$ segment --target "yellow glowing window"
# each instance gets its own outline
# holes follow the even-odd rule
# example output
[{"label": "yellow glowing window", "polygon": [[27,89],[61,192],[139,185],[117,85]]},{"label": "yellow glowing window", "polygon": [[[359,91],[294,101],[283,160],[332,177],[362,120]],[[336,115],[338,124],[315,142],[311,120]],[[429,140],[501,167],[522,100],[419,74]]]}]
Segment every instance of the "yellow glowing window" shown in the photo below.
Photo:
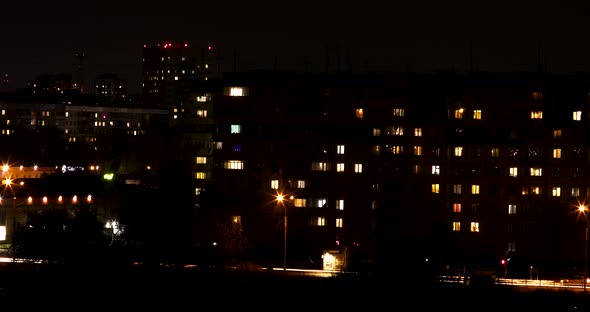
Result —
[{"label": "yellow glowing window", "polygon": [[305,180],[298,180],[297,183],[297,188],[302,189],[306,187],[306,185]]},{"label": "yellow glowing window", "polygon": [[473,113],[473,119],[478,120],[480,120],[482,116],[482,111],[480,110],[474,110]]},{"label": "yellow glowing window", "polygon": [[197,158],[196,156],[196,163],[199,164],[206,164],[207,162],[207,157],[198,156]]},{"label": "yellow glowing window", "polygon": [[438,184],[432,184],[432,193],[439,193],[440,191],[440,185]]},{"label": "yellow glowing window", "polygon": [[206,173],[204,172],[196,172],[195,174],[195,178],[198,179],[205,179],[206,177]]},{"label": "yellow glowing window", "polygon": [[542,168],[530,168],[530,176],[542,176]]},{"label": "yellow glowing window", "polygon": [[513,167],[509,168],[509,175],[512,177],[517,177],[518,173],[518,168],[516,167]]},{"label": "yellow glowing window", "polygon": [[202,118],[206,118],[208,113],[207,114],[207,110],[197,110],[196,115],[197,113],[197,117]]},{"label": "yellow glowing window", "polygon": [[463,108],[459,108],[454,111],[454,115],[455,119],[462,119],[463,117],[464,110]]},{"label": "yellow glowing window", "polygon": [[453,206],[453,212],[456,213],[460,213],[461,211],[461,204],[459,203],[454,203]]},{"label": "yellow glowing window", "polygon": [[499,148],[492,148],[491,151],[491,157],[499,157],[500,151],[499,153]]},{"label": "yellow glowing window", "polygon": [[386,134],[389,135],[397,135],[395,136],[403,135],[404,131],[403,127],[399,126],[390,126],[386,128]]},{"label": "yellow glowing window", "polygon": [[553,158],[554,158],[558,159],[562,157],[562,152],[561,148],[554,148],[553,151]]},{"label": "yellow glowing window", "polygon": [[455,147],[454,150],[454,156],[459,157],[461,157],[463,154],[463,147]]},{"label": "yellow glowing window", "polygon": [[312,162],[312,170],[317,171],[327,171],[328,169],[328,163],[326,162]]},{"label": "yellow glowing window", "polygon": [[405,112],[403,108],[394,108],[393,111],[393,115],[397,117],[403,117]]},{"label": "yellow glowing window", "polygon": [[306,199],[305,199],[298,198],[294,199],[294,206],[297,207],[306,207]]},{"label": "yellow glowing window", "polygon": [[541,188],[538,186],[535,186],[531,187],[531,193],[535,195],[540,195],[541,193]]},{"label": "yellow glowing window", "polygon": [[517,206],[514,204],[509,204],[508,207],[508,214],[516,214],[516,210]]},{"label": "yellow glowing window", "polygon": [[325,218],[323,217],[318,217],[316,218],[315,219],[315,225],[320,226],[325,226]]},{"label": "yellow glowing window", "polygon": [[344,172],[344,163],[337,163],[337,168],[336,166],[337,170],[335,171],[340,172]]},{"label": "yellow glowing window", "polygon": [[557,130],[553,130],[553,138],[560,138],[562,133],[562,130],[560,129],[555,129]]},{"label": "yellow glowing window", "polygon": [[275,190],[279,188],[279,181],[277,180],[271,180],[271,189],[275,189]]},{"label": "yellow glowing window", "polygon": [[344,154],[345,146],[343,145],[337,145],[337,154]]},{"label": "yellow glowing window", "polygon": [[241,160],[229,160],[224,162],[224,167],[225,169],[236,170],[240,170],[244,169],[244,162]]},{"label": "yellow glowing window", "polygon": [[363,118],[364,116],[364,112],[362,108],[357,108],[356,111],[356,117],[359,118]]},{"label": "yellow glowing window", "polygon": [[560,197],[561,195],[561,188],[559,187],[553,187],[552,190],[552,196],[556,197]]},{"label": "yellow glowing window", "polygon": [[471,222],[471,232],[478,232],[480,231],[479,226],[479,222]]},{"label": "yellow glowing window", "polygon": [[336,227],[341,228],[342,228],[343,224],[343,219],[341,218],[336,218]]},{"label": "yellow glowing window", "polygon": [[422,128],[415,128],[414,131],[414,136],[419,137],[423,136],[422,135]]},{"label": "yellow glowing window", "polygon": [[354,172],[357,173],[362,173],[363,169],[363,165],[360,163],[356,163],[358,164],[354,164]]},{"label": "yellow glowing window", "polygon": [[458,231],[456,232],[460,231],[460,222],[454,221],[456,222],[452,222],[452,227],[453,231]]},{"label": "yellow glowing window", "polygon": [[527,186],[523,186],[522,189],[522,190],[521,194],[524,195],[528,195],[529,193],[529,188]]},{"label": "yellow glowing window", "polygon": [[480,185],[472,185],[472,194],[480,194]]},{"label": "yellow glowing window", "polygon": [[402,154],[403,152],[403,146],[395,145],[397,146],[391,146],[390,150],[392,154]]},{"label": "yellow glowing window", "polygon": [[373,136],[380,136],[381,134],[381,129],[377,128],[373,128]]},{"label": "yellow glowing window", "polygon": [[580,194],[580,188],[578,187],[572,187],[571,192],[571,196],[578,197]]},{"label": "yellow glowing window", "polygon": [[233,97],[239,97],[244,96],[244,89],[240,87],[231,87],[230,90],[229,95]]},{"label": "yellow glowing window", "polygon": [[344,200],[340,199],[341,200],[336,200],[336,209],[339,210],[343,210],[344,208]]},{"label": "yellow glowing window", "polygon": [[542,119],[543,117],[543,112],[541,111],[531,111],[531,119]]},{"label": "yellow glowing window", "polygon": [[414,146],[413,149],[414,155],[419,156],[423,155],[422,154],[422,146]]},{"label": "yellow glowing window", "polygon": [[576,121],[580,121],[581,119],[582,111],[574,111],[573,114],[573,120]]},{"label": "yellow glowing window", "polygon": [[461,184],[454,184],[453,187],[453,193],[457,194],[461,194]]}]

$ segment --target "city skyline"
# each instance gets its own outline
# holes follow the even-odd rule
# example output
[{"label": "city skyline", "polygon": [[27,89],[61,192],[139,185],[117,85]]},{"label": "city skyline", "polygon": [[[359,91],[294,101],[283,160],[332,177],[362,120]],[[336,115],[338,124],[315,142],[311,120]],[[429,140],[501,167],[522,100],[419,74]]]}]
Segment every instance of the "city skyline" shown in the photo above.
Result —
[{"label": "city skyline", "polygon": [[130,94],[139,93],[141,81],[141,53],[143,44],[158,42],[188,42],[193,46],[211,45],[220,52],[221,71],[265,69],[324,71],[326,54],[339,55],[343,68],[347,62],[354,68],[395,71],[479,70],[484,71],[537,71],[540,61],[544,69],[557,73],[590,71],[590,63],[586,60],[590,47],[584,39],[589,35],[583,24],[588,11],[581,4],[553,6],[537,2],[473,4],[454,2],[437,3],[433,2],[387,4],[378,2],[352,7],[327,3],[302,2],[297,5],[231,2],[196,4],[182,4],[173,2],[164,7],[149,7],[128,3],[81,10],[74,3],[63,5],[33,4],[38,10],[27,10],[21,3],[2,4],[3,11],[11,13],[4,18],[7,28],[0,53],[0,73],[7,74],[13,88],[25,87],[36,76],[46,73],[72,73],[77,66],[76,51],[87,53],[84,62],[86,81],[102,73],[115,73],[128,80]]}]

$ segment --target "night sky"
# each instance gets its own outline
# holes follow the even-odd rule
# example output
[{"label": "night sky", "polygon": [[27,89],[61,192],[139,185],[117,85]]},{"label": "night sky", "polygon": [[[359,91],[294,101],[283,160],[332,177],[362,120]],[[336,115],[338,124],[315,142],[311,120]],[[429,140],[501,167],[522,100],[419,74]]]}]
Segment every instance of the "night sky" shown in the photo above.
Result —
[{"label": "night sky", "polygon": [[41,73],[73,73],[76,61],[73,55],[75,50],[86,51],[86,77],[90,78],[100,73],[111,72],[128,79],[130,93],[139,92],[142,44],[164,41],[187,42],[194,46],[211,44],[221,54],[223,71],[233,70],[234,50],[238,57],[237,70],[272,69],[277,59],[278,68],[284,70],[302,70],[307,59],[313,71],[322,71],[327,47],[334,47],[329,51],[340,51],[342,65],[348,58],[353,69],[368,68],[381,70],[427,72],[452,69],[463,72],[471,68],[487,71],[533,71],[537,69],[539,45],[544,68],[555,73],[590,71],[590,3],[559,1],[457,1],[423,0],[401,1],[313,1],[305,0],[293,2],[227,1],[78,1],[35,1],[0,4],[0,24],[2,28],[0,44],[0,73],[8,74],[15,87],[23,87]]}]

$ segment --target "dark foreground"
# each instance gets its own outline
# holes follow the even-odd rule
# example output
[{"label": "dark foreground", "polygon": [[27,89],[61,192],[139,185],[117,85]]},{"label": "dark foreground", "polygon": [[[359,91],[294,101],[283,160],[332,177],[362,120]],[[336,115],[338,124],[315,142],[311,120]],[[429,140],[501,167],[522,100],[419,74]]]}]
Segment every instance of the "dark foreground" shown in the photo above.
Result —
[{"label": "dark foreground", "polygon": [[590,293],[544,290],[518,290],[503,286],[470,286],[431,283],[427,280],[396,279],[392,276],[342,276],[329,278],[287,275],[271,271],[249,272],[207,272],[184,270],[133,270],[78,268],[74,269],[55,268],[39,270],[0,270],[0,305],[3,309],[12,308],[28,311],[35,309],[94,311],[105,309],[120,311],[138,311],[143,309],[169,311],[182,311],[203,309],[224,311],[234,309],[271,311],[294,310],[318,311],[323,310],[369,311],[373,310],[388,311],[584,311],[590,311]]}]

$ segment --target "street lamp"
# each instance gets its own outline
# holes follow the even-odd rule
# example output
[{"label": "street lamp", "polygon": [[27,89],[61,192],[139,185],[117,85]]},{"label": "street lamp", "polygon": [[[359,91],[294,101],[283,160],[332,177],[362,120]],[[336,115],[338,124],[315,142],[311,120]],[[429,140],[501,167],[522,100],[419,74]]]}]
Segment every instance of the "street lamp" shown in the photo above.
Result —
[{"label": "street lamp", "polygon": [[583,288],[584,292],[586,291],[587,277],[587,265],[588,243],[588,218],[586,214],[587,209],[589,208],[582,204],[579,204],[578,209],[578,211],[584,215],[585,221],[585,234],[584,255],[584,273]]},{"label": "street lamp", "polygon": [[[283,224],[284,222],[283,231],[284,229],[283,238],[283,270],[287,271],[286,270],[287,266],[287,220],[287,205],[283,202],[287,200],[286,199],[284,195],[280,194],[279,193],[276,197],[277,202],[283,206],[284,210],[284,217]],[[294,196],[290,196],[288,200],[293,200]]]}]

